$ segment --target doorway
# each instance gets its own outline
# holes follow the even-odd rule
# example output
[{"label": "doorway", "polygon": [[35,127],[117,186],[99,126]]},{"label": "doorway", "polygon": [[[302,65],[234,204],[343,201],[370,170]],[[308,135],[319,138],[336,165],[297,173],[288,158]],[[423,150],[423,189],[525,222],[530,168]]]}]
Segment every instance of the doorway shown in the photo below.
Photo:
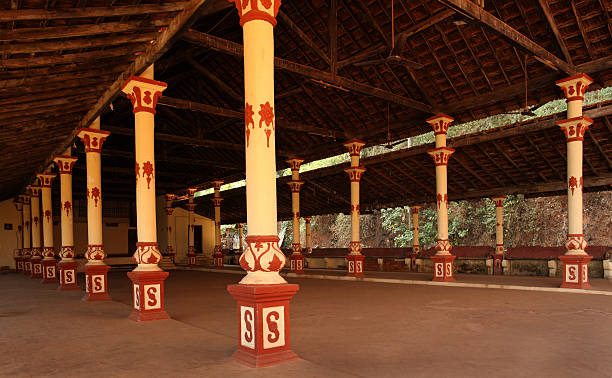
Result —
[{"label": "doorway", "polygon": [[194,245],[196,253],[197,254],[202,254],[202,226],[200,225],[194,225]]}]

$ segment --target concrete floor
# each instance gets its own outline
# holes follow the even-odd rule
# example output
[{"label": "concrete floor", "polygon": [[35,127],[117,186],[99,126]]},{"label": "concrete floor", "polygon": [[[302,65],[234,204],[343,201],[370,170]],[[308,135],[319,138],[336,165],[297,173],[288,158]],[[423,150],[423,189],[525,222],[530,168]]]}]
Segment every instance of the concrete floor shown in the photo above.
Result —
[{"label": "concrete floor", "polygon": [[524,376],[543,377],[612,376],[612,360],[609,355],[612,332],[612,302],[608,296],[545,292],[407,285],[291,278],[290,282],[300,284],[300,290],[291,303],[291,334],[293,349],[303,360],[255,371],[233,362],[230,357],[237,342],[236,304],[224,287],[238,281],[239,275],[191,271],[172,271],[166,283],[166,306],[173,320],[137,324],[127,320],[131,301],[130,282],[124,272],[110,273],[110,294],[114,301],[105,303],[84,303],[79,300],[81,293],[56,291],[51,287],[17,274],[0,274],[0,376],[112,376],[299,377],[334,377],[349,376],[372,377],[508,377]]}]

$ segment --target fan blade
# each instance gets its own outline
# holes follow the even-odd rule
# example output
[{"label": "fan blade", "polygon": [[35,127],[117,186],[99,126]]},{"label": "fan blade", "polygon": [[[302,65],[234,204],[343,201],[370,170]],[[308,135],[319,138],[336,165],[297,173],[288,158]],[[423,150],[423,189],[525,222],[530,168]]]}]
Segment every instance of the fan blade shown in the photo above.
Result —
[{"label": "fan blade", "polygon": [[532,111],[535,112],[536,112],[545,105],[548,103],[540,103],[542,104],[538,104],[531,108]]},{"label": "fan blade", "polygon": [[360,62],[355,63],[352,65],[357,66],[364,66],[369,65],[378,64],[386,62],[386,59],[375,59],[373,60],[368,60]]}]

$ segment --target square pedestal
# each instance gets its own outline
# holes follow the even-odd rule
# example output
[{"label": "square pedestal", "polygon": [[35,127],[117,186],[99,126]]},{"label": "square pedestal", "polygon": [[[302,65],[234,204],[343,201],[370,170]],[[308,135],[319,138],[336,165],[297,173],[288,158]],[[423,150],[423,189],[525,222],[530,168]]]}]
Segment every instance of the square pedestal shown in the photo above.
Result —
[{"label": "square pedestal", "polygon": [[418,272],[418,265],[416,264],[416,260],[418,257],[418,253],[409,253],[410,262],[409,267],[409,271],[412,272]]},{"label": "square pedestal", "polygon": [[33,278],[42,278],[43,276],[42,259],[40,258],[32,258],[31,261],[32,267],[32,271],[30,277]]},{"label": "square pedestal", "polygon": [[303,271],[304,265],[304,255],[300,253],[301,254],[292,254],[289,256],[290,264],[290,271],[291,273],[302,274],[305,272]]},{"label": "square pedestal", "polygon": [[169,319],[169,315],[166,313],[164,303],[164,280],[168,277],[169,273],[164,271],[133,271],[126,273],[133,284],[133,310],[129,317],[130,320],[141,322],[146,321]]},{"label": "square pedestal", "polygon": [[213,259],[214,267],[217,269],[223,269],[224,264],[223,259],[223,254],[215,254],[213,255]]},{"label": "square pedestal", "polygon": [[175,264],[175,253],[169,253],[168,255],[170,259],[172,264]]},{"label": "square pedestal", "polygon": [[588,281],[588,263],[593,257],[589,255],[564,255],[558,257],[563,263],[563,282],[560,288],[590,289],[591,287]]},{"label": "square pedestal", "polygon": [[193,267],[197,266],[196,265],[196,255],[188,255],[188,266]]},{"label": "square pedestal", "polygon": [[102,264],[98,265],[85,265],[85,271],[86,293],[82,300],[85,301],[103,301],[112,300],[108,294],[107,279],[107,273],[110,268],[107,265]]},{"label": "square pedestal", "polygon": [[430,256],[434,264],[434,276],[433,281],[446,282],[454,282],[455,280],[453,277],[453,262],[456,256],[448,254],[450,255],[436,255]]},{"label": "square pedestal", "polygon": [[31,258],[23,258],[23,272],[21,272],[25,275],[31,276],[32,271],[32,267]]},{"label": "square pedestal", "polygon": [[73,261],[60,261],[58,264],[59,279],[60,283],[58,290],[80,290],[80,288],[77,284],[77,270],[78,264]]},{"label": "square pedestal", "polygon": [[492,267],[493,275],[502,275],[503,273],[503,268],[502,264],[503,260],[503,254],[493,254],[492,257]]},{"label": "square pedestal", "polygon": [[364,277],[363,268],[363,261],[365,258],[365,256],[360,254],[350,254],[345,256],[347,263],[347,276],[358,277]]},{"label": "square pedestal", "polygon": [[16,271],[19,272],[23,272],[23,259],[20,257],[16,258],[15,257]]},{"label": "square pedestal", "polygon": [[239,326],[238,345],[238,350],[233,354],[233,358],[239,362],[252,367],[263,367],[277,364],[283,362],[298,359],[297,355],[290,349],[290,319],[289,302],[299,289],[297,284],[246,285],[236,284],[227,286],[228,291],[238,303],[238,322]]},{"label": "square pedestal", "polygon": [[57,270],[57,266],[58,262],[54,259],[44,260],[43,258],[42,263],[42,279],[41,283],[46,284],[58,284]]}]

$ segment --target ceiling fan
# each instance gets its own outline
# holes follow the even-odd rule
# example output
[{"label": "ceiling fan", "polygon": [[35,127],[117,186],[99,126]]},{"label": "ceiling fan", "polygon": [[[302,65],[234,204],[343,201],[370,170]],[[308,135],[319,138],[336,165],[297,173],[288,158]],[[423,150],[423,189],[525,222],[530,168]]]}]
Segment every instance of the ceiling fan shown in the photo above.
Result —
[{"label": "ceiling fan", "polygon": [[383,147],[387,149],[392,149],[396,146],[406,141],[406,138],[393,142],[391,142],[390,127],[390,108],[388,102],[387,105],[387,142]]},{"label": "ceiling fan", "polygon": [[527,61],[528,55],[526,54],[523,68],[525,73],[524,78],[525,96],[524,107],[520,108],[518,111],[501,113],[502,114],[518,114],[524,116],[537,117],[536,111],[543,105],[537,105],[532,108],[529,107],[528,102],[528,82],[527,65]]},{"label": "ceiling fan", "polygon": [[384,63],[392,64],[397,65],[402,65],[409,69],[418,69],[423,68],[423,65],[419,63],[405,58],[400,55],[403,46],[406,41],[406,38],[400,38],[400,41],[398,41],[398,47],[396,50],[394,27],[394,0],[391,0],[391,37],[392,46],[388,56],[384,58],[380,59],[367,60],[365,61],[354,63],[355,66],[365,66]]}]

